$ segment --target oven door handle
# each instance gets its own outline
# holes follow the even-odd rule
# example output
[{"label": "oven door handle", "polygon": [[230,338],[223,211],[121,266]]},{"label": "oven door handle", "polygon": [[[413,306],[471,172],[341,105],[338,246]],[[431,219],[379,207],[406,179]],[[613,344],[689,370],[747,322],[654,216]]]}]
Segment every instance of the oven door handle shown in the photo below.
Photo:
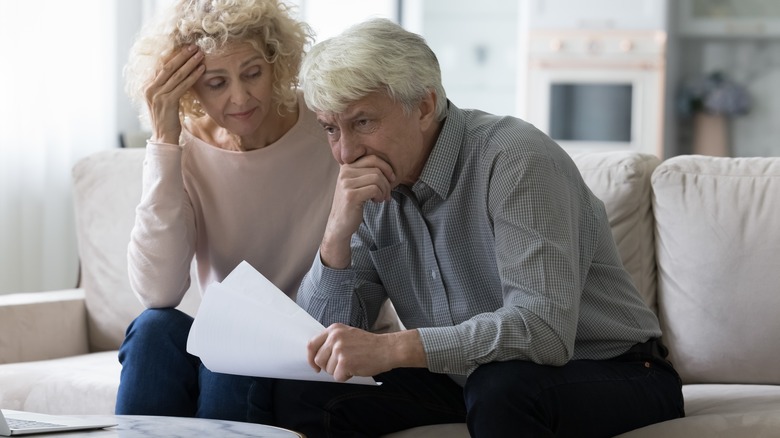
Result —
[{"label": "oven door handle", "polygon": [[561,61],[535,60],[530,62],[530,67],[536,69],[583,69],[594,70],[598,69],[603,70],[656,70],[661,69],[661,62],[645,61],[618,61],[614,62],[604,61]]}]

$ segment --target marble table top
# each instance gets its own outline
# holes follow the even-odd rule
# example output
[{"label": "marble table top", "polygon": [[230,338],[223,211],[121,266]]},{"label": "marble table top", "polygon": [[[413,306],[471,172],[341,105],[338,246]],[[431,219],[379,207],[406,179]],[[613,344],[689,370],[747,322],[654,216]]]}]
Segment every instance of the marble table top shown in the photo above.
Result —
[{"label": "marble table top", "polygon": [[304,436],[289,430],[264,425],[230,421],[193,418],[151,416],[101,415],[78,415],[78,417],[118,423],[117,426],[99,430],[46,434],[49,438],[70,437],[99,438],[151,438],[236,437],[289,438],[303,438]]}]

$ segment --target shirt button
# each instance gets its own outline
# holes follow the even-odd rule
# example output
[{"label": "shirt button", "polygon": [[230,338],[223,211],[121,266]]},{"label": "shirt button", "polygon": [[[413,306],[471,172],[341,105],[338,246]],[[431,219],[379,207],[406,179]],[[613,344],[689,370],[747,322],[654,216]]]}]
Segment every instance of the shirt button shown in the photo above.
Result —
[{"label": "shirt button", "polygon": [[436,270],[431,270],[431,275],[432,279],[436,280],[435,279],[437,278],[437,274]]}]

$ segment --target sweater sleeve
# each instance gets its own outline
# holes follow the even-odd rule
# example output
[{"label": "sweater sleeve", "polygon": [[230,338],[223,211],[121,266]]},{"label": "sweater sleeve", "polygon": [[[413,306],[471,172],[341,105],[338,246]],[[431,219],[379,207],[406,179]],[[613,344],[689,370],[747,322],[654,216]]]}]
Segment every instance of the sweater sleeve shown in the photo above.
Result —
[{"label": "sweater sleeve", "polygon": [[190,284],[190,268],[195,249],[195,226],[192,205],[184,186],[182,171],[182,148],[178,145],[154,143],[150,142],[147,146],[143,170],[143,187],[141,200],[136,209],[136,216],[128,248],[128,270],[131,288],[144,306],[148,308],[175,307],[180,303]]}]

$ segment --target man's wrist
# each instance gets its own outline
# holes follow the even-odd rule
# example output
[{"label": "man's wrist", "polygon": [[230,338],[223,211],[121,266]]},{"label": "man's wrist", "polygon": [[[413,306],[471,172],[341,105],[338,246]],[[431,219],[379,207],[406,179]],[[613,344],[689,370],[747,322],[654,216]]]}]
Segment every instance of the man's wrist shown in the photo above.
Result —
[{"label": "man's wrist", "polygon": [[320,248],[320,258],[323,265],[329,268],[336,269],[347,269],[351,264],[351,254],[350,239],[344,239],[334,240],[326,235],[323,239]]},{"label": "man's wrist", "polygon": [[427,359],[418,330],[405,330],[399,332],[389,333],[382,336],[388,336],[390,346],[389,351],[391,351],[392,362],[391,368],[427,368]]}]

